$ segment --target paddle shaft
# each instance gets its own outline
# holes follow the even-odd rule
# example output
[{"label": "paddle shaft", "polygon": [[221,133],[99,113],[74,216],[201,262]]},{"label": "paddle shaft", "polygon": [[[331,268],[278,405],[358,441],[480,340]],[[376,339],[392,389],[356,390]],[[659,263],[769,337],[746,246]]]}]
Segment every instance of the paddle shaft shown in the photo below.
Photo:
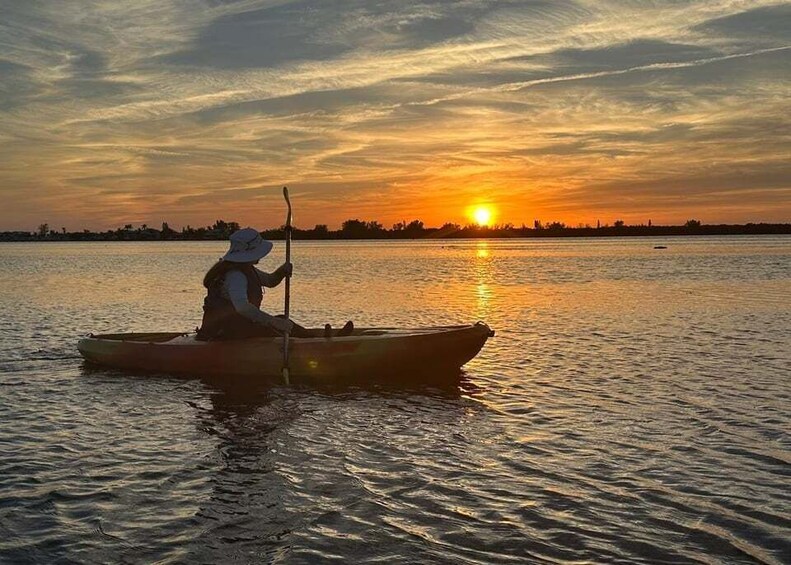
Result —
[{"label": "paddle shaft", "polygon": [[[287,215],[285,231],[286,240],[286,264],[289,264],[291,260],[291,234],[292,210],[287,187],[283,186],[283,194],[286,201],[288,210]],[[284,335],[283,364],[283,376],[285,384],[289,384],[289,331],[286,331]],[[285,282],[285,291],[284,312],[286,320],[290,320],[290,281],[291,275],[287,274]]]}]

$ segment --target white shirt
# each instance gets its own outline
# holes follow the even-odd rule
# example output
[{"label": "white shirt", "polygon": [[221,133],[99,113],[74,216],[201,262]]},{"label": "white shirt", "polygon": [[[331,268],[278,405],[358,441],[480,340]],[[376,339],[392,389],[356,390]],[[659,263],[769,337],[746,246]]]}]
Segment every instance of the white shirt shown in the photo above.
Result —
[{"label": "white shirt", "polygon": [[[225,275],[221,293],[225,297],[229,299],[233,305],[236,312],[248,319],[256,323],[269,326],[272,316],[262,311],[257,307],[248,301],[247,290],[247,278],[244,273],[239,270],[232,270]],[[262,286],[268,285],[272,280],[272,275],[262,271],[254,267],[256,273]]]}]

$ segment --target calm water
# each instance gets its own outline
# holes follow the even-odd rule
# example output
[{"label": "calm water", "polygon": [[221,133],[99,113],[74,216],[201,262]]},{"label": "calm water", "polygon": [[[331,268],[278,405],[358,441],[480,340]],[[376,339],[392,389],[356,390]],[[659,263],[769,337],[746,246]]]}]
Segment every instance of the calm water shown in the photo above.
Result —
[{"label": "calm water", "polygon": [[[449,563],[613,562],[791,563],[791,237],[697,238],[514,241],[295,243],[292,311],[296,320],[312,326],[353,320],[359,325],[438,325],[485,320],[498,332],[466,370],[462,385],[449,389],[259,387],[243,394],[197,380],[131,376],[84,368],[74,345],[86,332],[187,330],[200,323],[201,274],[226,249],[223,243],[0,244],[0,562],[312,562]],[[276,289],[264,298],[274,312],[282,309],[282,292]],[[274,267],[284,251],[279,243],[263,267]]]}]

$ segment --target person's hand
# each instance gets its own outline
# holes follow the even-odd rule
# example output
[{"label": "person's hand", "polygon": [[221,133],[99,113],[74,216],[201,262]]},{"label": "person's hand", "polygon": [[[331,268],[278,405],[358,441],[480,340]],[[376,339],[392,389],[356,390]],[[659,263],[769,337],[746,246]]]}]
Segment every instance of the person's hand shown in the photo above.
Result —
[{"label": "person's hand", "polygon": [[290,333],[293,327],[293,322],[285,318],[275,317],[270,321],[271,328],[272,327],[277,331],[284,334],[286,333]]},{"label": "person's hand", "polygon": [[287,276],[291,276],[293,272],[293,264],[289,262],[288,263],[284,263],[279,269],[282,273],[284,277]]}]

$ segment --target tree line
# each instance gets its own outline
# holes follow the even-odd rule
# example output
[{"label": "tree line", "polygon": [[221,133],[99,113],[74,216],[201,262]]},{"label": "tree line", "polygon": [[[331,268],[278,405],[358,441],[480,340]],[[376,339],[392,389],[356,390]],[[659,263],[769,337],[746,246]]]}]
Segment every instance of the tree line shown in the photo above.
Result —
[{"label": "tree line", "polygon": [[[309,229],[294,227],[291,234],[294,239],[315,240],[455,238],[493,238],[574,237],[697,235],[764,234],[791,234],[791,224],[768,223],[728,224],[703,224],[700,220],[691,219],[682,225],[653,225],[650,221],[646,224],[628,225],[622,220],[615,220],[612,225],[597,223],[596,227],[585,224],[571,226],[556,221],[545,223],[535,219],[532,226],[507,224],[484,226],[474,224],[462,225],[454,223],[446,223],[439,227],[426,227],[421,220],[404,221],[393,224],[391,228],[386,228],[380,222],[355,219],[350,219],[343,222],[339,230],[330,230],[326,224],[318,224]],[[0,241],[170,241],[225,240],[241,226],[238,222],[218,220],[209,226],[194,228],[188,224],[179,231],[170,228],[167,222],[163,222],[159,230],[142,223],[137,227],[127,224],[117,229],[98,232],[86,230],[71,233],[64,228],[57,230],[43,222],[35,232],[15,231],[0,232]],[[276,240],[285,238],[285,226],[260,230],[263,238]]]}]

